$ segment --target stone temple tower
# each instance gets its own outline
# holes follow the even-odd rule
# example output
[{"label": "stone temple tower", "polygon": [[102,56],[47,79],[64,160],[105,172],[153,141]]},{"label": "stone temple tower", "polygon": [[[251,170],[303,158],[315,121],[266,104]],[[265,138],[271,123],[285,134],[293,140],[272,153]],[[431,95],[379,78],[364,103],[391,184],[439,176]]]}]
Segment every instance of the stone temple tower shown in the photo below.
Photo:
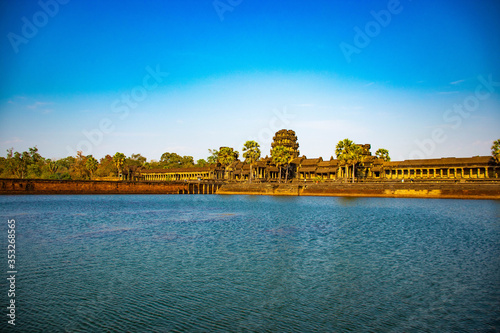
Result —
[{"label": "stone temple tower", "polygon": [[280,145],[291,149],[293,158],[294,158],[298,157],[300,153],[298,149],[299,145],[297,141],[297,137],[294,131],[290,130],[282,129],[277,132],[273,138],[273,141],[271,145],[271,150],[275,147]]}]

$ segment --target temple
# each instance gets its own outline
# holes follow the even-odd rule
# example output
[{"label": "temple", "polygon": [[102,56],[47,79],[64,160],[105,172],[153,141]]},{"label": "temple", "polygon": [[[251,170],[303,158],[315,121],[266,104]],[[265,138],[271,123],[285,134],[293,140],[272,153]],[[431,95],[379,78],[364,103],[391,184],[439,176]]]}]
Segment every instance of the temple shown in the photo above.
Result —
[{"label": "temple", "polygon": [[250,169],[253,173],[252,182],[344,182],[353,179],[357,182],[384,181],[461,181],[484,180],[500,180],[500,164],[491,156],[479,156],[467,158],[458,158],[450,157],[446,158],[393,161],[386,161],[371,154],[371,144],[358,144],[362,152],[361,162],[355,163],[354,178],[352,165],[332,157],[326,160],[320,158],[308,158],[304,156],[299,156],[299,145],[294,131],[288,130],[280,130],[275,134],[271,147],[282,146],[287,147],[291,153],[291,159],[287,165],[280,170],[272,161],[272,157],[261,158],[250,167],[249,163],[238,160],[224,167],[219,163],[204,167],[196,167],[177,169],[138,170],[135,176],[135,180],[151,181],[190,181],[213,180],[233,182],[244,182],[250,180]]}]

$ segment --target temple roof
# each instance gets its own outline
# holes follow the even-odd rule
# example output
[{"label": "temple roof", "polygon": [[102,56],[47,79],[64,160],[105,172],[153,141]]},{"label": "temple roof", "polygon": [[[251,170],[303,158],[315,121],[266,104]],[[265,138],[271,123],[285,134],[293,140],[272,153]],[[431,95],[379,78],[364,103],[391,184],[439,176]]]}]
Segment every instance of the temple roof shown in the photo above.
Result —
[{"label": "temple roof", "polygon": [[299,172],[315,172],[317,168],[316,166],[307,166],[305,167],[301,167],[299,170]]},{"label": "temple roof", "polygon": [[321,157],[318,158],[309,159],[305,159],[300,163],[301,167],[306,166],[316,165],[323,160],[322,159]]},{"label": "temple roof", "polygon": [[474,156],[476,157],[462,158],[448,157],[444,158],[434,159],[423,159],[409,160],[389,162],[383,162],[383,167],[402,167],[437,166],[435,167],[444,166],[454,166],[459,167],[464,166],[483,165],[493,163],[493,160],[491,156]]},{"label": "temple roof", "polygon": [[215,166],[208,166],[206,167],[198,167],[180,168],[160,169],[143,169],[139,171],[142,173],[169,173],[190,172],[206,172],[211,171],[215,169]]}]

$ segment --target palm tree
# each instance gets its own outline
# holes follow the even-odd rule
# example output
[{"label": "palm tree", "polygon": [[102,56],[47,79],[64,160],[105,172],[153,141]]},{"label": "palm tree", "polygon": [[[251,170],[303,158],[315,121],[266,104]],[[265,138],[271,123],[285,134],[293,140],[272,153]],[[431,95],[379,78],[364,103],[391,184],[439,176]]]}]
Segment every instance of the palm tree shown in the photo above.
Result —
[{"label": "palm tree", "polygon": [[346,139],[339,141],[336,147],[336,151],[335,151],[337,158],[345,167],[344,181],[347,182],[349,158],[349,153],[354,145],[354,142],[346,138]]},{"label": "palm tree", "polygon": [[363,161],[363,152],[362,148],[358,145],[354,144],[351,148],[348,153],[348,159],[352,165],[352,183],[354,183],[355,173],[355,165],[358,163]]},{"label": "palm tree", "polygon": [[93,174],[96,169],[97,171],[98,166],[98,162],[92,155],[88,155],[86,158],[85,166],[86,168],[90,173],[90,178],[92,181]]},{"label": "palm tree", "polygon": [[253,141],[248,141],[244,144],[243,151],[243,158],[244,156],[246,162],[250,164],[250,173],[249,182],[251,183],[253,175],[252,165],[260,158],[261,152],[259,148],[260,148],[260,146],[257,142]]},{"label": "palm tree", "polygon": [[381,148],[377,150],[375,154],[377,158],[382,159],[386,162],[389,162],[391,160],[389,156],[389,151],[385,149]]},{"label": "palm tree", "polygon": [[492,152],[492,155],[494,159],[497,163],[500,163],[500,139],[497,139],[497,140],[493,142],[493,144],[491,148]]},{"label": "palm tree", "polygon": [[239,155],[238,151],[234,151],[234,149],[229,147],[221,147],[220,151],[218,153],[218,162],[223,166],[227,166],[234,162],[237,158],[238,160]]},{"label": "palm tree", "polygon": [[238,151],[234,151],[234,149],[229,147],[221,147],[217,155],[218,159],[218,162],[227,170],[230,164],[237,160],[239,156],[239,155]]},{"label": "palm tree", "polygon": [[290,162],[292,155],[291,150],[286,147],[280,145],[273,148],[272,147],[271,153],[272,161],[275,165],[279,167],[279,182],[281,182],[281,179],[282,167]]},{"label": "palm tree", "polygon": [[113,161],[115,164],[117,168],[119,174],[122,174],[122,171],[123,165],[125,161],[126,156],[122,153],[118,152],[113,156]]}]

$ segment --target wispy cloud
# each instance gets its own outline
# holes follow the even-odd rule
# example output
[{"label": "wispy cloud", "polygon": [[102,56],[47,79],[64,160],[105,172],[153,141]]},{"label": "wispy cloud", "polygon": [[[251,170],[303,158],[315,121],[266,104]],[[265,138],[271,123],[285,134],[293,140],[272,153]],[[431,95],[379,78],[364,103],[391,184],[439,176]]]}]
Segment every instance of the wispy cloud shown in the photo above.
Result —
[{"label": "wispy cloud", "polygon": [[45,102],[37,101],[32,104],[28,105],[27,104],[27,108],[31,109],[35,109],[36,110],[40,108],[44,107],[48,105],[52,105],[54,103],[50,102]]},{"label": "wispy cloud", "polygon": [[341,106],[341,109],[345,111],[359,111],[364,109],[364,107],[362,106]]},{"label": "wispy cloud", "polygon": [[374,84],[375,84],[375,82],[371,82],[366,84],[365,83],[364,87],[368,87]]},{"label": "wispy cloud", "polygon": [[295,107],[315,107],[316,105],[317,104],[309,103],[302,103],[304,104],[300,104],[292,105]]},{"label": "wispy cloud", "polygon": [[8,100],[7,103],[10,104],[17,104],[21,102],[26,100],[27,98],[24,96],[14,96]]},{"label": "wispy cloud", "polygon": [[10,145],[22,142],[24,141],[17,137],[13,137],[15,138],[11,138],[7,140],[3,141],[0,142],[1,145]]},{"label": "wispy cloud", "polygon": [[454,85],[459,84],[465,81],[465,79],[461,79],[463,80],[459,80],[451,82],[449,83],[452,85]]},{"label": "wispy cloud", "polygon": [[159,133],[149,132],[113,132],[108,134],[109,136],[116,137],[121,137],[132,138],[130,137],[139,138],[146,138],[144,137],[152,138],[156,138],[163,137],[163,134]]}]

